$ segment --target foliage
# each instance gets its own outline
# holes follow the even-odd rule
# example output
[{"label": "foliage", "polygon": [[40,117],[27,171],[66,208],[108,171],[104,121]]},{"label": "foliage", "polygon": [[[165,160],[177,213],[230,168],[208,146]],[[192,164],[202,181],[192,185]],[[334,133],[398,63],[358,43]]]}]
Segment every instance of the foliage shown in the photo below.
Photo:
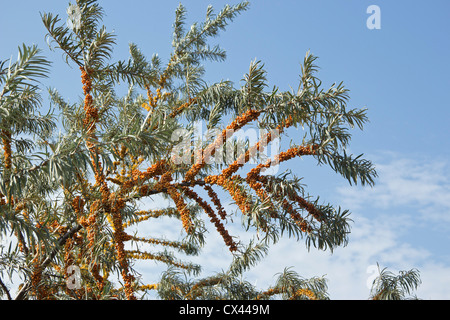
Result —
[{"label": "foliage", "polygon": [[[78,66],[84,98],[80,103],[69,104],[55,89],[48,90],[52,108],[45,116],[37,111],[42,107],[37,79],[48,76],[50,64],[35,47],[21,46],[17,62],[0,62],[0,125],[3,148],[0,182],[0,236],[9,246],[1,248],[0,279],[17,275],[23,280],[15,299],[135,299],[154,289],[162,299],[269,299],[275,297],[286,299],[328,299],[325,278],[304,279],[291,269],[285,269],[272,287],[266,290],[257,289],[242,278],[244,272],[256,264],[267,254],[270,245],[284,235],[305,241],[307,249],[331,250],[348,243],[350,212],[307,195],[300,178],[291,173],[265,174],[265,170],[297,157],[308,157],[340,174],[352,184],[373,185],[377,175],[371,161],[345,153],[351,138],[349,130],[355,127],[362,129],[367,118],[365,109],[347,109],[348,91],[341,82],[325,89],[317,76],[316,57],[307,52],[301,67],[298,91],[283,91],[279,88],[269,89],[263,63],[253,60],[239,88],[229,81],[206,84],[203,61],[223,61],[227,53],[219,46],[209,44],[236,16],[249,7],[248,1],[225,7],[217,14],[210,5],[207,9],[205,21],[185,28],[186,9],[180,4],[176,9],[171,54],[166,64],[158,55],[147,58],[135,44],[130,44],[130,58],[125,61],[112,61],[116,37],[101,25],[104,11],[95,0],[78,0],[70,8],[72,22],[65,26],[58,15],[43,12],[42,19],[51,49],[60,51],[68,64]],[[178,255],[200,255],[209,223],[218,231],[232,255],[232,262],[227,271],[200,278],[201,266],[181,260]],[[147,221],[164,218],[180,220],[182,239],[170,240],[143,236],[138,232]],[[142,284],[134,265],[135,260],[150,260],[168,264],[168,269],[152,285]],[[265,148],[276,139],[288,135],[288,128],[303,128],[304,137],[271,159],[262,158]],[[233,133],[254,124],[263,133],[258,142],[244,141],[242,152],[228,162],[224,150],[240,150],[238,139],[233,139]],[[244,231],[256,236],[246,245],[230,235],[227,226],[235,216],[241,218]],[[67,268],[73,265],[79,266],[82,278],[82,288],[71,289],[66,285],[73,279]],[[213,134],[199,142],[195,138],[193,124],[196,120],[204,123]],[[130,89],[124,97],[118,97],[115,90],[120,82],[128,84]],[[12,298],[3,280],[0,293]],[[187,143],[181,153],[186,161],[180,161],[180,139]],[[233,206],[223,206],[225,195],[232,198]],[[150,208],[141,208],[144,199],[153,204]],[[163,247],[158,251],[145,251],[148,246]],[[252,160],[264,160],[252,167]],[[62,121],[59,129],[55,117]]]},{"label": "foliage", "polygon": [[400,271],[398,276],[395,275],[386,268],[380,269],[378,264],[379,274],[373,282],[370,295],[370,298],[374,300],[402,300],[417,299],[417,296],[409,296],[421,283],[419,270],[413,269],[406,271]]}]

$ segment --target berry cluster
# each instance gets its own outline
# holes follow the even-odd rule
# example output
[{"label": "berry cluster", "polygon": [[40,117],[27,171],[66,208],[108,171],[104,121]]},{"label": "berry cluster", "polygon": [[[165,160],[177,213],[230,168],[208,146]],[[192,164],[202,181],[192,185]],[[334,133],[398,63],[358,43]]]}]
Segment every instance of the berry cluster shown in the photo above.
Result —
[{"label": "berry cluster", "polygon": [[261,113],[261,111],[252,109],[249,109],[241,115],[236,117],[226,128],[226,129],[236,131],[238,130],[248,123],[258,118]]},{"label": "berry cluster", "polygon": [[170,113],[169,117],[171,117],[173,118],[180,114],[183,110],[188,108],[192,105],[197,102],[197,99],[195,98],[188,98],[190,99],[186,102],[180,105],[180,106]]},{"label": "berry cluster", "polygon": [[129,272],[129,266],[126,253],[125,251],[124,242],[129,240],[132,238],[124,232],[121,211],[125,206],[125,201],[120,194],[111,193],[109,200],[111,204],[111,213],[113,222],[114,234],[114,241],[117,258],[121,269],[121,274],[124,281],[125,292],[128,300],[132,300],[136,299],[133,294],[133,283],[135,279]]},{"label": "berry cluster", "polygon": [[250,201],[245,191],[239,186],[237,182],[238,176],[234,176],[230,178],[226,178],[221,175],[209,175],[204,180],[206,184],[215,184],[220,186],[229,192],[230,195],[239,207],[241,212],[245,214],[250,211],[251,207]]},{"label": "berry cluster", "polygon": [[[301,296],[307,297],[310,300],[316,300],[317,298],[316,296],[311,290],[307,289],[297,289],[288,300],[292,300],[296,299]],[[286,292],[286,289],[278,288],[272,288],[265,291],[263,292],[256,297],[256,300],[267,298],[274,295],[279,294]]]},{"label": "berry cluster", "polygon": [[4,153],[4,167],[5,171],[11,169],[12,162],[11,161],[11,134],[9,131],[5,130],[1,130],[3,147]]},{"label": "berry cluster", "polygon": [[183,264],[178,262],[173,261],[173,260],[161,255],[156,255],[148,252],[136,250],[127,250],[126,253],[127,257],[129,258],[145,260],[155,260],[167,263],[169,263],[174,266],[180,268],[185,269],[189,269],[189,266]]},{"label": "berry cluster", "polygon": [[212,188],[212,187],[208,185],[204,185],[204,188],[207,192],[212,201],[216,207],[216,208],[221,219],[225,219],[226,217],[226,213],[216,193]]},{"label": "berry cluster", "polygon": [[158,288],[158,284],[152,284],[148,285],[143,285],[138,287],[137,289],[140,290],[144,291],[145,290],[157,290]]},{"label": "berry cluster", "polygon": [[293,205],[286,200],[285,199],[282,201],[282,205],[285,211],[289,213],[291,218],[300,228],[302,232],[306,232],[308,233],[312,231],[312,228],[308,223],[293,207]]},{"label": "berry cluster", "polygon": [[169,195],[173,200],[174,201],[177,208],[180,213],[183,227],[184,229],[187,233],[191,233],[193,230],[193,224],[191,220],[190,213],[185,202],[184,201],[181,195],[177,190],[176,188],[170,185],[167,185],[167,192]]},{"label": "berry cluster", "polygon": [[308,298],[310,300],[317,300],[317,298],[316,296],[311,290],[307,289],[298,289],[290,299],[291,300],[293,300],[300,296],[304,296]]}]

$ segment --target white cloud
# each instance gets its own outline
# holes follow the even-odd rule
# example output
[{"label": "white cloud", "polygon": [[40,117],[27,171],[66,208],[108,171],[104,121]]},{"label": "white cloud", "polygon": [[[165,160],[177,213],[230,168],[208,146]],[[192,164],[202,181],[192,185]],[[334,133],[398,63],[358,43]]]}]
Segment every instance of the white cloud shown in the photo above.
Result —
[{"label": "white cloud", "polygon": [[441,263],[426,263],[425,265],[421,266],[420,270],[422,283],[419,288],[417,292],[417,296],[422,299],[443,300],[450,300],[450,290],[447,288],[450,288],[450,269],[449,265],[445,265]]}]

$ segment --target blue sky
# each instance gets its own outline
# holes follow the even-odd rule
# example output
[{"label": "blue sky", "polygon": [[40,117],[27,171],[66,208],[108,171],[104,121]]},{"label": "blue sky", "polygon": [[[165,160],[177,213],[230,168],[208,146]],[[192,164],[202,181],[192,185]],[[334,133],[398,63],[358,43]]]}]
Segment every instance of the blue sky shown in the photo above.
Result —
[{"label": "blue sky", "polygon": [[[253,0],[249,10],[238,17],[212,44],[219,43],[228,53],[226,62],[207,64],[207,80],[211,82],[229,79],[237,85],[253,59],[264,61],[270,84],[287,90],[298,85],[301,61],[308,50],[318,57],[319,75],[325,87],[342,80],[350,91],[349,107],[367,107],[370,121],[362,132],[355,130],[351,146],[352,153],[363,153],[377,165],[380,176],[374,188],[351,187],[328,168],[302,167],[301,161],[295,166],[296,174],[303,176],[312,193],[352,211],[354,223],[349,246],[338,250],[333,254],[318,252],[307,253],[301,243],[297,244],[291,240],[282,241],[249,276],[262,285],[271,281],[273,274],[282,270],[284,266],[292,266],[305,277],[324,275],[328,278],[331,298],[342,299],[351,298],[364,299],[369,295],[365,282],[368,276],[367,267],[378,262],[394,271],[416,268],[420,269],[423,283],[417,293],[421,298],[450,299],[450,249],[450,148],[449,135],[450,106],[447,97],[450,86],[450,4],[447,0],[419,1],[354,0],[278,1]],[[0,13],[0,59],[16,58],[18,46],[22,43],[38,45],[53,62],[52,75],[44,84],[58,88],[70,101],[76,101],[81,93],[79,74],[65,65],[59,52],[51,52],[45,41],[45,31],[38,12],[56,12],[66,19],[65,8],[69,2],[44,0],[40,1],[3,1]],[[169,53],[174,13],[179,1],[99,1],[107,13],[103,23],[117,34],[116,59],[128,58],[128,43],[135,42],[147,56],[157,53],[167,61]],[[188,22],[202,21],[208,4],[219,10],[227,3],[234,4],[238,1],[182,1],[188,10]],[[366,25],[368,5],[379,5],[381,12],[381,30],[369,30]],[[223,258],[216,255],[215,250],[206,248],[204,260],[219,268]],[[220,242],[210,241],[218,246]]]}]

